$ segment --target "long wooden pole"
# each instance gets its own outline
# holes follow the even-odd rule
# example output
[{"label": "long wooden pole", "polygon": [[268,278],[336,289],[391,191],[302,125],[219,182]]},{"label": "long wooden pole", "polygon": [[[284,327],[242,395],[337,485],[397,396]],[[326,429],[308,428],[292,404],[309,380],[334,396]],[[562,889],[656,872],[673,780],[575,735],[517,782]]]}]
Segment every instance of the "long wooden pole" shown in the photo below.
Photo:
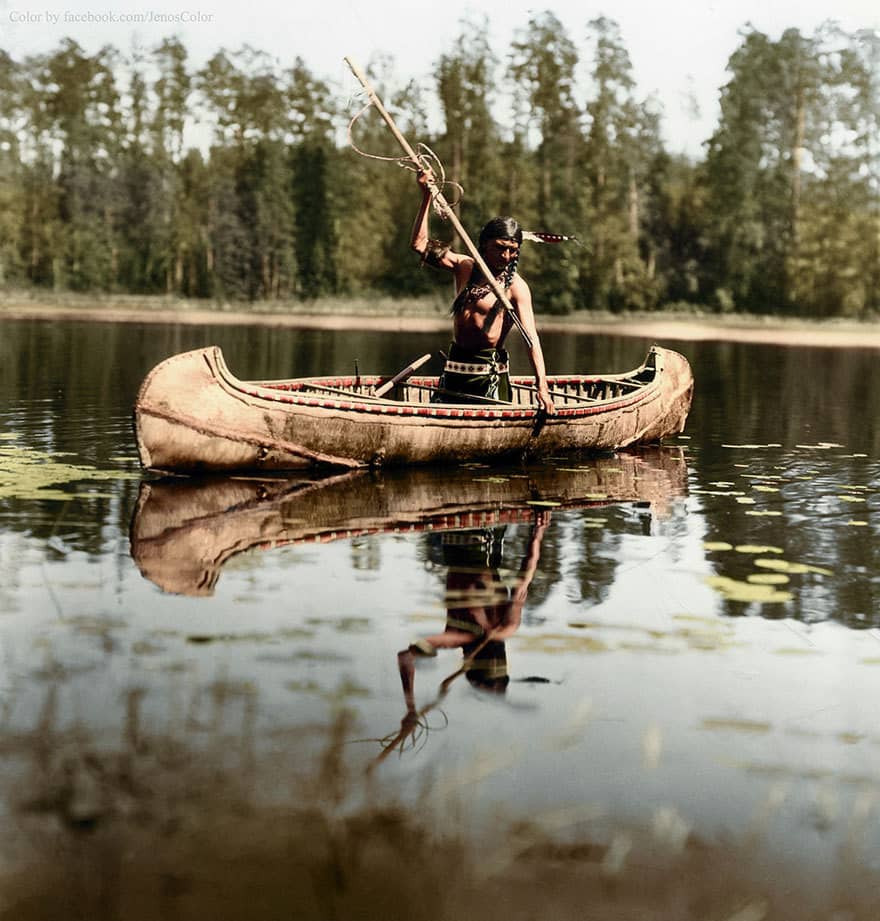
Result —
[{"label": "long wooden pole", "polygon": [[[487,280],[489,287],[509,314],[530,350],[533,346],[531,338],[523,326],[503,288],[498,282],[469,236],[432,176],[427,182],[432,198],[445,218],[447,218],[461,239],[470,255]],[[410,161],[419,169],[423,168],[418,156],[383,105],[367,77],[349,56],[344,59],[354,75],[365,89],[370,100],[381,116]]]}]

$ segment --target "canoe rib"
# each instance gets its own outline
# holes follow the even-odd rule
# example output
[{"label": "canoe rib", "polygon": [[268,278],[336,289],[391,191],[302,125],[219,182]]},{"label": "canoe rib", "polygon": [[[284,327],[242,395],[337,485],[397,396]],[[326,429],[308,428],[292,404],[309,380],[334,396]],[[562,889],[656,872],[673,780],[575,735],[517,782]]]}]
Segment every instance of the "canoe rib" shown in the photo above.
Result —
[{"label": "canoe rib", "polygon": [[[570,450],[612,450],[639,443],[654,442],[682,430],[690,407],[694,379],[684,356],[655,346],[642,366],[624,375],[560,375],[550,379],[551,387],[579,395],[587,387],[612,389],[617,395],[559,405],[557,415],[543,418],[532,405],[479,406],[460,404],[430,404],[421,396],[412,397],[404,384],[400,392],[404,400],[378,399],[369,393],[373,378],[318,378],[255,382],[239,381],[229,371],[217,346],[171,356],[152,370],[140,388],[135,405],[135,427],[140,458],[146,468],[179,472],[219,470],[285,470],[310,466],[357,467],[386,464],[411,464],[508,458],[527,451],[531,456]],[[421,390],[436,384],[435,378],[418,378],[412,383]],[[322,386],[335,392],[319,392]]]}]

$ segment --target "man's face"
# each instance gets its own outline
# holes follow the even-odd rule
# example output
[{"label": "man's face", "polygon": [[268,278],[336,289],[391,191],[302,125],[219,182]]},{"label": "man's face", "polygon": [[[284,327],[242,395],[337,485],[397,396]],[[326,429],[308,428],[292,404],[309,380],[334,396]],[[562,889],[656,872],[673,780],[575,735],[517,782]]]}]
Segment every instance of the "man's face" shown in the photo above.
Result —
[{"label": "man's face", "polygon": [[500,272],[511,262],[517,258],[519,253],[519,245],[514,240],[506,239],[491,239],[484,246],[484,255],[487,265],[495,272]]}]

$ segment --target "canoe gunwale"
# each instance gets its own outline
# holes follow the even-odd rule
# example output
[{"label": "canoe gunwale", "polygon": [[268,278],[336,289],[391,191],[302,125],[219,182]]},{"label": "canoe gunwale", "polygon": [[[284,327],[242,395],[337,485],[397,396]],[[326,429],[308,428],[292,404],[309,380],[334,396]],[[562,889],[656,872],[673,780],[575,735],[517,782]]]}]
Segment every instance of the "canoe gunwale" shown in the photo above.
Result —
[{"label": "canoe gunwale", "polygon": [[[533,421],[539,411],[535,406],[515,406],[511,408],[483,407],[472,404],[404,402],[365,395],[363,400],[355,393],[348,398],[302,393],[310,384],[339,387],[353,386],[356,378],[351,376],[328,376],[272,381],[242,381],[230,372],[219,348],[215,346],[208,349],[205,356],[219,384],[229,395],[239,399],[265,401],[271,405],[285,405],[387,416],[403,416],[421,420],[446,419]],[[551,388],[575,383],[632,383],[634,389],[628,393],[586,404],[557,406],[555,415],[547,418],[547,422],[566,421],[630,409],[653,396],[660,388],[663,368],[662,357],[656,347],[652,347],[645,362],[633,370],[619,374],[597,375],[557,375],[547,379]],[[653,378],[645,383],[632,380],[649,368],[655,371]],[[361,385],[382,382],[382,376],[359,376]],[[414,377],[411,382],[424,385],[435,382],[436,378]],[[533,381],[531,377],[519,376],[512,379],[513,383],[525,383]],[[651,359],[662,362],[659,366],[651,365]]]}]

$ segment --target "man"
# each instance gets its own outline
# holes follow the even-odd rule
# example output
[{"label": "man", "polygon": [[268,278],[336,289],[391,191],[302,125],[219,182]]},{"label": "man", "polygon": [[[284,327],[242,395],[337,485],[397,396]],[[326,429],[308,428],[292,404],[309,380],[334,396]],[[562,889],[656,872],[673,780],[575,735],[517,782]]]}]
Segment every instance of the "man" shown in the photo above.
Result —
[{"label": "man", "polygon": [[[511,401],[507,353],[503,344],[514,323],[471,256],[453,252],[449,248],[429,238],[428,229],[431,195],[428,183],[430,175],[422,171],[417,175],[422,191],[422,202],[413,227],[411,246],[430,265],[454,272],[456,297],[452,307],[454,340],[440,381],[441,397],[446,401],[458,402],[457,393]],[[539,408],[551,415],[556,412],[549,392],[543,354],[535,323],[530,289],[517,270],[523,231],[513,218],[495,218],[484,227],[479,236],[478,251],[499,284],[503,288],[532,344],[527,353],[534,372]]]}]

